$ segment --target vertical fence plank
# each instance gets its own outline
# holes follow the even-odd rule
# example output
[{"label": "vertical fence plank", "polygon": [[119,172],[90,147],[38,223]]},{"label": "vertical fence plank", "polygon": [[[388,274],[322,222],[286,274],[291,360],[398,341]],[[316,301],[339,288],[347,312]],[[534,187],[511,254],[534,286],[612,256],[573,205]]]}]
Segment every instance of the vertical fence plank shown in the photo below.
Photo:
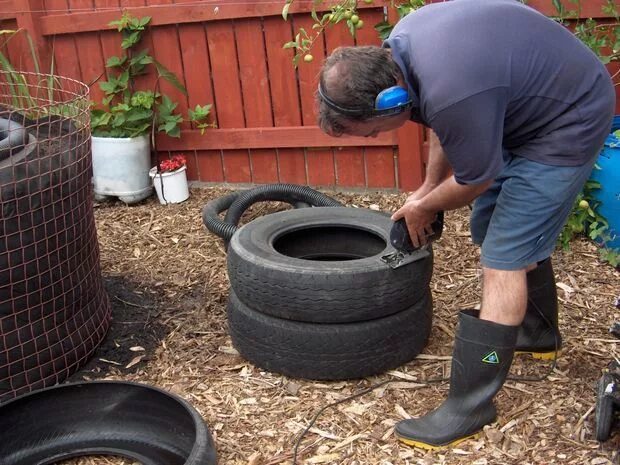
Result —
[{"label": "vertical fence plank", "polygon": [[[185,81],[188,94],[188,103],[190,108],[195,108],[196,105],[213,104],[213,95],[210,66],[204,26],[201,22],[179,25],[179,40],[182,59],[185,72]],[[198,179],[203,180],[197,153],[195,151],[184,154],[188,160],[188,179]],[[216,122],[215,109],[213,106],[207,122],[212,123]],[[207,157],[214,159],[219,159],[221,151],[212,151]],[[208,128],[203,137],[213,137]],[[203,174],[208,178],[207,173]]]},{"label": "vertical fence plank", "polygon": [[51,61],[50,58],[50,51],[47,40],[41,33],[39,26],[39,18],[43,15],[43,11],[45,6],[43,0],[13,0],[13,6],[14,4],[17,27],[28,34],[34,49],[34,57],[29,43],[25,43],[24,33],[15,39],[24,43],[20,44],[23,51],[23,64],[20,68],[30,71],[35,71],[39,66],[39,71],[43,73],[49,73]]},{"label": "vertical fence plank", "polygon": [[[80,64],[81,76],[81,81],[90,87],[91,95],[91,99],[99,103],[105,95],[98,85],[94,85],[100,79],[105,68],[105,59],[102,55],[102,51],[98,32],[87,32],[75,35],[77,53]],[[95,6],[92,0],[69,0],[69,9],[81,11],[85,10],[94,10]]]},{"label": "vertical fence plank", "polygon": [[[104,63],[112,56],[120,56],[122,50],[120,46],[121,40],[120,35],[116,30],[112,31],[107,30],[100,32],[100,40]],[[111,9],[118,8],[120,12],[120,0],[94,0],[95,9],[99,10],[104,9]],[[106,67],[106,74],[99,79],[98,83],[95,84],[94,87],[99,87],[99,83],[104,79],[106,79],[110,76]]]},{"label": "vertical fence plank", "polygon": [[[243,106],[240,85],[233,25],[231,20],[226,21],[218,21],[207,25],[207,38],[213,76],[214,93],[217,110],[218,126],[224,128],[244,128]],[[223,155],[224,177],[227,182],[240,183],[247,183],[251,182],[249,155],[247,150],[226,150]]]},{"label": "vertical fence plank", "polygon": [[[22,69],[22,57],[25,52],[24,48],[25,44],[24,39],[16,41],[17,38],[12,38],[9,43],[5,40],[9,38],[6,36],[0,36],[0,44],[4,44],[4,46],[0,48],[0,52],[8,59],[14,69]],[[0,21],[0,30],[4,30],[17,31],[18,29],[17,21],[13,19]],[[8,45],[10,42],[10,48]]]},{"label": "vertical fence plank", "polygon": [[[177,30],[177,26],[173,25],[167,25],[163,26],[156,26],[151,29],[151,35],[153,42],[158,47],[152,49],[152,54],[158,62],[164,66],[179,79],[180,84],[185,86],[184,77],[184,72]],[[172,101],[178,104],[175,111],[186,116],[188,106],[187,99],[187,95],[162,78],[160,78],[158,84],[162,93],[169,96]],[[161,5],[172,4],[173,0],[148,0],[148,5]],[[184,128],[189,128],[189,124],[185,122],[180,125]],[[157,15],[157,9],[153,8],[153,15]]]},{"label": "vertical fence plank", "polygon": [[[394,150],[392,147],[366,147],[364,150],[364,158],[366,166],[367,187],[376,189],[396,187],[396,173]],[[381,45],[381,40],[373,26],[384,19],[383,9],[368,10],[364,10],[361,16],[365,24],[362,28],[358,29],[356,33],[356,43],[359,45]]]},{"label": "vertical fence plank", "polygon": [[225,182],[224,170],[221,150],[196,150],[196,170],[199,176],[198,179],[203,182],[218,183]]},{"label": "vertical fence plank", "polygon": [[424,179],[424,162],[422,152],[422,148],[424,136],[424,127],[412,122],[408,122],[397,130],[399,143],[398,150],[398,184],[400,189],[410,191],[417,189],[422,183]]},{"label": "vertical fence plank", "polygon": [[[81,78],[80,66],[74,37],[69,35],[59,35],[51,38],[55,73],[56,74],[80,80]],[[44,0],[45,11],[49,14],[60,14],[69,10],[69,8],[67,0]]]},{"label": "vertical fence plank", "polygon": [[[315,109],[316,105],[314,96],[318,85],[318,76],[325,54],[325,49],[322,36],[319,36],[313,44],[311,52],[314,59],[309,63],[301,61],[298,68],[302,123],[304,125],[316,125]],[[306,150],[305,155],[306,159],[308,183],[312,185],[330,187],[335,186],[335,179],[334,156],[332,148],[314,148]],[[295,32],[304,27],[310,36],[314,36],[312,28],[314,22],[309,14],[297,14],[292,17],[293,24]]]},{"label": "vertical fence plank", "polygon": [[[366,187],[366,181],[363,149],[356,147],[340,147],[334,151],[335,155],[336,177],[336,182],[338,186],[357,187]],[[329,53],[339,46],[350,46],[354,45],[354,40],[347,29],[340,24],[326,30],[325,35],[327,49]]]},{"label": "vertical fence plank", "polygon": [[[267,64],[261,18],[250,18],[235,20],[235,37],[237,46],[242,93],[246,127],[273,127],[273,116],[267,70]],[[278,172],[277,151],[273,149],[251,149],[250,153],[252,176],[252,182],[261,184],[278,181]]]},{"label": "vertical fence plank", "polygon": [[364,147],[367,177],[367,187],[377,189],[385,188],[390,189],[396,188],[396,182],[394,156],[393,150],[388,147]]},{"label": "vertical fence plank", "polygon": [[[364,150],[364,155],[366,166],[367,184],[369,188],[395,188],[397,184],[396,179],[396,159],[394,155],[394,148],[390,147],[366,147]],[[365,10],[362,17],[365,23],[365,26],[357,30],[356,41],[357,45],[381,45],[381,40],[373,26],[384,20],[384,14],[382,9]]]},{"label": "vertical fence plank", "polygon": [[[280,17],[270,17],[264,19],[264,26],[266,47],[269,70],[269,77],[275,126],[301,126],[301,118],[299,108],[299,95],[295,70],[292,63],[293,52],[282,48],[283,44],[291,40],[291,25]],[[279,182],[303,184],[307,183],[304,149],[278,149]]]}]

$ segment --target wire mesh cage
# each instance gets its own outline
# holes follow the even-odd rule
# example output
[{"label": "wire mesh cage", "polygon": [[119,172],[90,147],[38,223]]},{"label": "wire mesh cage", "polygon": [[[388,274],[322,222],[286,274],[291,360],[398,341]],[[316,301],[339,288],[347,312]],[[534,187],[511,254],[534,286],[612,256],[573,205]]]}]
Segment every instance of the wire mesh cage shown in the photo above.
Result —
[{"label": "wire mesh cage", "polygon": [[90,140],[89,93],[87,86],[77,81],[58,76],[0,71],[0,403],[24,393],[60,382],[81,367],[90,357],[104,337],[110,323],[110,304],[104,289],[99,263],[99,252],[92,205]]}]

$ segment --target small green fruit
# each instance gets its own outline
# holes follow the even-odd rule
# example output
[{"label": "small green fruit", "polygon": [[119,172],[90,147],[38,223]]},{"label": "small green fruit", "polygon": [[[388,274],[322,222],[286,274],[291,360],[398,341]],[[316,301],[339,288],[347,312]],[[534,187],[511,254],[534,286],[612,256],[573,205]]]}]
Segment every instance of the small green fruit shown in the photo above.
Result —
[{"label": "small green fruit", "polygon": [[587,200],[581,200],[579,203],[579,207],[584,210],[589,208],[589,204]]},{"label": "small green fruit", "polygon": [[350,19],[352,18],[353,14],[351,11],[345,11],[344,15],[343,15],[345,19],[349,20]]},{"label": "small green fruit", "polygon": [[358,29],[362,28],[364,24],[363,20],[360,19],[357,23],[358,24],[355,24],[356,29]]},{"label": "small green fruit", "polygon": [[364,3],[368,4],[372,4],[374,0],[364,0]]},{"label": "small green fruit", "polygon": [[360,21],[360,19],[358,15],[352,15],[350,19],[351,23],[355,25]]},{"label": "small green fruit", "polygon": [[309,63],[313,61],[313,55],[309,54],[306,54],[303,59],[307,63]]}]

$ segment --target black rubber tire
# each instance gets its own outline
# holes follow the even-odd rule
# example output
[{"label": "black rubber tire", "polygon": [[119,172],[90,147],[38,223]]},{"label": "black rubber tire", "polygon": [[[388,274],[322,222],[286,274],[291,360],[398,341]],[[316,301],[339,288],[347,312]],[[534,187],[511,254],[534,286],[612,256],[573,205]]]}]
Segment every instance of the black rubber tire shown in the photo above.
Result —
[{"label": "black rubber tire", "polygon": [[430,292],[427,288],[423,297],[411,308],[386,317],[365,322],[334,324],[320,324],[297,322],[272,317],[250,309],[231,291],[228,304],[228,325],[233,344],[244,358],[261,368],[296,378],[323,380],[340,380],[361,378],[381,373],[399,366],[414,359],[425,347],[430,333],[432,320],[432,300]]},{"label": "black rubber tire", "polygon": [[597,383],[597,394],[595,415],[596,417],[596,437],[597,441],[604,442],[609,438],[614,417],[614,402],[611,396],[606,395],[606,387],[615,382],[612,375],[608,373],[604,373]]},{"label": "black rubber tire", "polygon": [[0,118],[0,161],[12,155],[19,153],[28,142],[29,138],[26,130],[20,123],[4,118]]},{"label": "black rubber tire", "polygon": [[276,317],[297,321],[320,323],[342,323],[372,320],[396,313],[415,304],[425,293],[431,278],[433,261],[431,253],[421,260],[393,269],[380,260],[381,256],[396,250],[389,244],[389,233],[392,222],[387,215],[372,210],[340,207],[318,207],[310,209],[288,210],[258,218],[242,227],[233,235],[228,252],[228,273],[232,287],[239,298],[254,310]]},{"label": "black rubber tire", "polygon": [[0,464],[5,465],[48,465],[73,457],[93,455],[117,455],[139,461],[143,465],[215,465],[217,461],[215,447],[211,436],[202,418],[191,405],[179,397],[154,387],[133,383],[110,381],[93,382],[62,385],[33,392],[0,406],[0,429],[2,436],[0,443]]}]

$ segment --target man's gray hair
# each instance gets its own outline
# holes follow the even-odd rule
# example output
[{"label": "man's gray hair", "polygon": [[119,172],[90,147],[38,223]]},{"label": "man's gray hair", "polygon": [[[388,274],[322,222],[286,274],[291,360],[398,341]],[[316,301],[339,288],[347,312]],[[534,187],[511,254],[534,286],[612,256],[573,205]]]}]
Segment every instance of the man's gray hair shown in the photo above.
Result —
[{"label": "man's gray hair", "polygon": [[[398,81],[403,79],[401,70],[392,58],[389,49],[373,46],[359,46],[357,47],[342,47],[336,48],[324,63],[319,76],[321,88],[330,99],[340,106],[347,108],[368,108],[369,112],[374,108],[376,96],[384,89],[397,85]],[[365,121],[372,118],[370,114],[358,115],[344,115],[329,107],[317,93],[316,98],[318,106],[318,123],[322,130],[333,135],[341,135],[346,132],[347,122],[356,122]]]}]

